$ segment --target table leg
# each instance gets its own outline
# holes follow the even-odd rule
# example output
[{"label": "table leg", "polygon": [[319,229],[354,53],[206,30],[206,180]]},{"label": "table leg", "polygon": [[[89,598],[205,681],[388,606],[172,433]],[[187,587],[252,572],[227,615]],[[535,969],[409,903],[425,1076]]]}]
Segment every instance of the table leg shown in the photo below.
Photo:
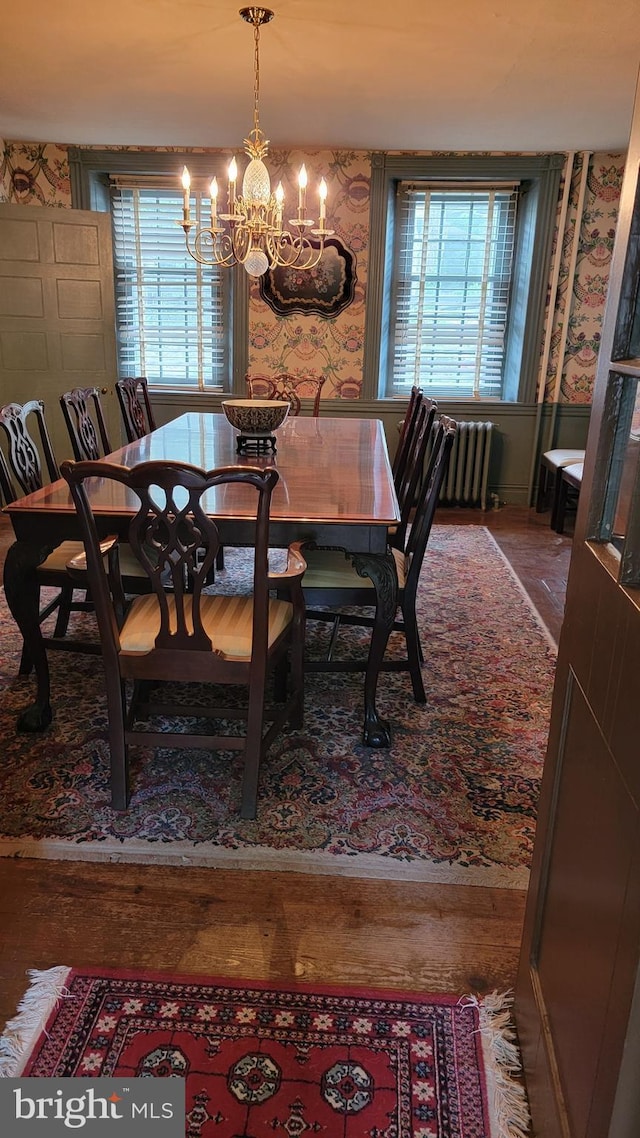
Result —
[{"label": "table leg", "polygon": [[23,665],[32,664],[35,670],[37,685],[36,700],[19,715],[17,725],[18,731],[31,732],[44,730],[53,721],[50,703],[50,687],[48,663],[39,622],[39,599],[40,591],[35,571],[53,549],[54,545],[41,546],[17,541],[9,548],[6,555],[4,571],[4,587],[8,607],[21,632],[24,643],[21,671],[29,670]]},{"label": "table leg", "polygon": [[378,678],[389,638],[396,615],[398,584],[395,561],[390,554],[351,554],[353,565],[360,576],[370,578],[374,585],[376,594],[376,611],[365,676],[365,697],[363,743],[368,746],[381,748],[391,746],[391,725],[379,716],[375,703]]}]

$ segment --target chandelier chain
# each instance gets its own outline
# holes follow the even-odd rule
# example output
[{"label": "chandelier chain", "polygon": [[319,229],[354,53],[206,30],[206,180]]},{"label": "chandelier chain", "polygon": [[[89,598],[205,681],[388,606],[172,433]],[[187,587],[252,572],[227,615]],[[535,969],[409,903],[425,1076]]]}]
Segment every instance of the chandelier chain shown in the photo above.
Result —
[{"label": "chandelier chain", "polygon": [[254,127],[253,134],[257,142],[260,137],[259,114],[259,46],[260,26],[258,22],[254,22]]}]

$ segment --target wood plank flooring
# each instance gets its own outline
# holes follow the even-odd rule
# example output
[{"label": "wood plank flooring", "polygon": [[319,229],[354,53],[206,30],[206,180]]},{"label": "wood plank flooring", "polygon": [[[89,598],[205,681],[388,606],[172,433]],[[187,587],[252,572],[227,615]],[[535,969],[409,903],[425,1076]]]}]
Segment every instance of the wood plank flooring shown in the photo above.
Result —
[{"label": "wood plank flooring", "polygon": [[[27,984],[26,970],[60,964],[167,971],[239,978],[297,980],[412,990],[462,992],[509,988],[514,983],[521,933],[525,894],[519,891],[281,873],[225,871],[190,867],[166,867],[1,859],[0,864],[0,1026],[11,1016]],[[550,631],[557,637],[561,623],[571,538],[552,533],[547,516],[510,506],[495,512],[441,511],[436,521],[488,525],[530,593]],[[0,516],[0,558],[12,538],[7,519]]]}]

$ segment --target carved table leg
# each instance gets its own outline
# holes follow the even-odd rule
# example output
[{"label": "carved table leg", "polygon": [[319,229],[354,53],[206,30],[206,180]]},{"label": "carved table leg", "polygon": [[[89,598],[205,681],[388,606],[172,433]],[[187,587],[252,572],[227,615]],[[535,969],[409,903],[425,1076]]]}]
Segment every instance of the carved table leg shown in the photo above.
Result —
[{"label": "carved table leg", "polygon": [[4,584],[7,603],[11,613],[19,628],[24,640],[24,647],[21,664],[21,671],[27,671],[27,664],[34,664],[37,686],[36,700],[19,715],[17,725],[18,731],[31,732],[44,730],[51,723],[50,688],[48,663],[39,622],[39,588],[35,570],[53,549],[54,545],[38,546],[23,542],[15,542],[7,551],[4,570]]},{"label": "carved table leg", "polygon": [[376,594],[376,611],[365,676],[365,712],[363,734],[363,744],[373,747],[388,747],[392,744],[390,724],[379,716],[375,703],[378,678],[390,634],[396,616],[398,583],[395,561],[390,554],[352,554],[353,565],[360,576],[370,578],[374,585]]}]

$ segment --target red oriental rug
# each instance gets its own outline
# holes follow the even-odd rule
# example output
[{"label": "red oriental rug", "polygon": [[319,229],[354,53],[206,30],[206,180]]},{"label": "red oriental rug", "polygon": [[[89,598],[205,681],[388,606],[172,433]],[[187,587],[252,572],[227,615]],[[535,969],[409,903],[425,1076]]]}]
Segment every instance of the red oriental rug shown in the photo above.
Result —
[{"label": "red oriental rug", "polygon": [[524,1138],[529,1123],[524,1090],[516,1079],[519,1063],[506,998],[495,993],[486,999],[246,982],[112,972],[101,974],[56,968],[31,974],[32,985],[0,1041],[0,1075],[40,1077],[183,1077],[186,1081],[186,1135],[190,1138],[257,1138],[323,1135],[327,1138]]}]

